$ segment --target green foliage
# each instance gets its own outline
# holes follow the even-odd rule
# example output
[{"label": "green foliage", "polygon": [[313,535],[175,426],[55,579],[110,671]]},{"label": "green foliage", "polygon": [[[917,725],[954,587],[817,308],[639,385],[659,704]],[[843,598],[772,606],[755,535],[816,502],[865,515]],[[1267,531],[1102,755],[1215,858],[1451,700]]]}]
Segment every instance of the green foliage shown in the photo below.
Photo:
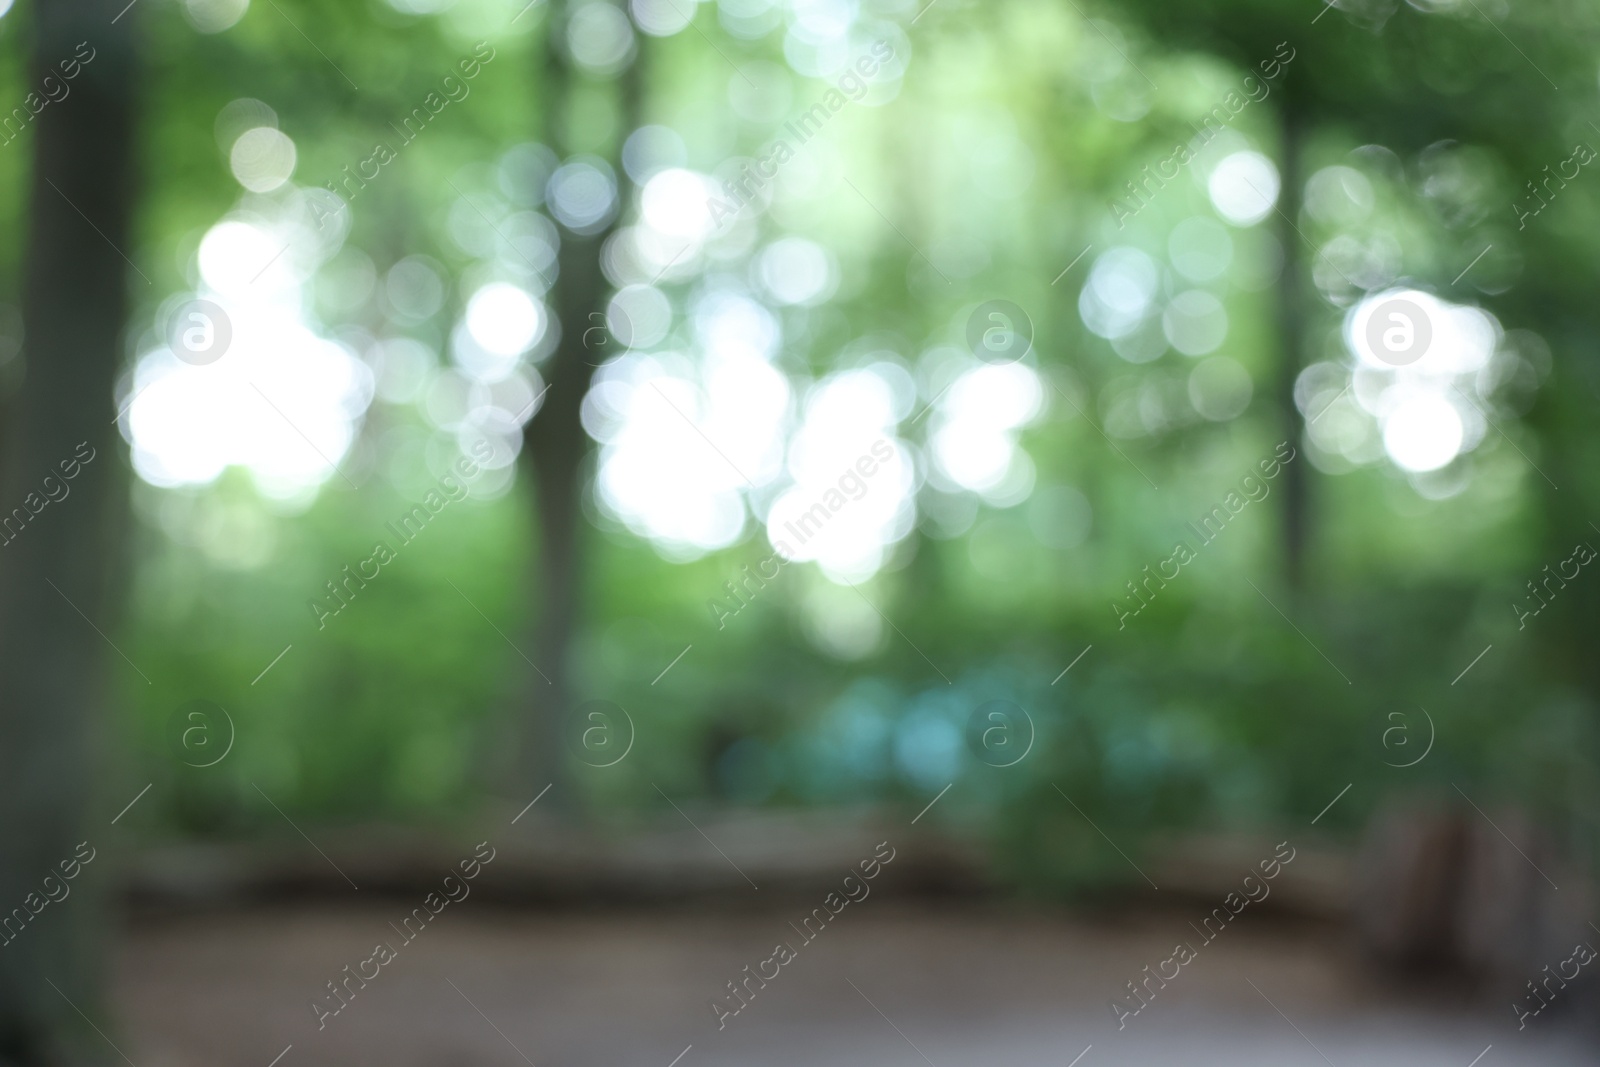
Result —
[{"label": "green foliage", "polygon": [[[1135,855],[1153,835],[1184,829],[1304,823],[1352,780],[1359,785],[1318,827],[1348,839],[1384,794],[1478,781],[1592,837],[1595,674],[1583,634],[1600,601],[1600,577],[1588,574],[1532,636],[1504,608],[1558,547],[1583,537],[1595,489],[1593,244],[1600,179],[1588,174],[1525,233],[1511,207],[1525,184],[1582,138],[1595,101],[1592,12],[1517,9],[1492,26],[1474,5],[1350,3],[1331,11],[1271,0],[1076,5],[944,2],[906,30],[911,70],[892,103],[847,108],[823,132],[814,154],[851,183],[777,206],[753,223],[750,245],[795,233],[824,244],[839,264],[840,292],[823,306],[777,309],[785,341],[776,361],[797,389],[876,350],[917,371],[922,352],[964,343],[965,315],[981,300],[1004,296],[1030,312],[1046,410],[1021,438],[1037,473],[1033,496],[1006,508],[959,496],[945,521],[925,496],[918,527],[857,590],[792,563],[729,619],[708,605],[770,551],[757,527],[733,548],[673,564],[589,498],[582,621],[573,641],[577,694],[626,708],[637,736],[614,768],[568,764],[591,815],[623,822],[668,794],[775,807],[898,803],[913,812],[955,782],[931,815],[988,836],[1019,883],[1094,892],[1137,878],[1106,837]],[[523,718],[551,714],[528,661],[543,594],[533,576],[540,526],[524,477],[494,499],[453,503],[331,619],[308,607],[415,502],[394,472],[454,443],[413,400],[381,400],[369,415],[352,463],[359,492],[332,478],[310,504],[273,504],[236,470],[205,489],[138,489],[131,611],[117,641],[152,683],[122,672],[129,740],[167,834],[237,835],[283,831],[263,792],[298,821],[448,820],[493,796],[532,794],[508,753]],[[554,94],[544,62],[545,4],[507,30],[511,6],[465,0],[441,17],[405,17],[386,4],[277,0],[216,36],[201,36],[170,7],[149,10],[140,263],[156,282],[135,312],[129,341],[142,352],[163,295],[188,286],[199,235],[243,201],[214,130],[219,109],[244,95],[267,102],[298,147],[297,185],[335,183],[481,39],[498,49],[465,102],[450,109],[354,200],[345,252],[317,278],[315,317],[352,346],[402,336],[442,349],[481,265],[455,238],[463,189],[490,213],[536,209],[541,191],[508,184],[499,165],[512,145],[548,138]],[[1493,311],[1527,352],[1525,378],[1503,384],[1484,444],[1456,466],[1464,487],[1431,499],[1390,465],[1310,456],[1284,397],[1283,302],[1298,298],[1309,360],[1342,360],[1341,321],[1360,292],[1316,273],[1340,238],[1395,249],[1394,277]],[[1161,267],[1164,295],[1181,286],[1168,264],[1175,227],[1213,214],[1204,183],[1184,177],[1123,228],[1109,205],[1284,40],[1298,50],[1275,91],[1238,118],[1229,135],[1279,160],[1289,133],[1299,138],[1301,179],[1342,166],[1370,186],[1371,209],[1358,220],[1306,206],[1289,224],[1229,228],[1233,260],[1210,286],[1229,320],[1226,349],[1255,387],[1242,415],[1212,422],[1185,405],[1195,361],[1173,350],[1136,364],[1085,327],[1078,302],[1088,270],[1111,247],[1138,249]],[[704,174],[771,141],[775,126],[729,112],[741,65],[757,59],[798,113],[828,88],[785,67],[780,31],[752,41],[718,28],[716,4],[701,4],[695,31],[643,42],[644,119],[673,126]],[[1112,604],[1280,441],[1292,438],[1311,487],[1309,582],[1297,592],[1281,586],[1284,489],[1254,504],[1123,627]],[[442,309],[420,322],[401,322],[361,286],[407,255],[428,255],[448,276]],[[1037,743],[1016,767],[986,766],[969,747],[970,716],[994,699],[1014,701],[1031,717]],[[172,713],[190,699],[215,700],[234,718],[236,746],[216,767],[186,767],[175,747]],[[15,279],[25,144],[0,149],[0,278]],[[618,113],[595,80],[578,82],[565,119],[602,146]],[[0,92],[21,93],[16,12],[0,22]],[[680,314],[666,345],[692,348],[691,283],[665,283]],[[1400,770],[1421,744],[1423,707],[1438,731],[1429,759]],[[1393,712],[1410,716],[1409,749],[1385,748]],[[1284,256],[1301,264],[1300,292],[1275,287]],[[747,254],[715,265],[729,279],[749,276]],[[928,422],[900,431],[927,458]],[[1489,643],[1494,649],[1458,686],[1450,681]],[[1451,281],[1488,244],[1467,281]]]}]

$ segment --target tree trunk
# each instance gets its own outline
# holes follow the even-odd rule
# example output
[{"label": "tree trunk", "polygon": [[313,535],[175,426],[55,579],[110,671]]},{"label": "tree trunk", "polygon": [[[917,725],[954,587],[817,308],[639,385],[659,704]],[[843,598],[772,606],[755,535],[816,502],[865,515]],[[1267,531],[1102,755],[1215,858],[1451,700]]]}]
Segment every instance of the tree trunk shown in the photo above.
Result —
[{"label": "tree trunk", "polygon": [[[116,831],[99,817],[85,821],[96,772],[95,732],[103,732],[103,662],[115,654],[95,628],[114,634],[109,581],[125,499],[122,461],[115,446],[113,390],[127,308],[132,187],[135,68],[130,14],[113,22],[123,4],[111,0],[42,0],[33,8],[34,36],[29,87],[38,90],[46,75],[62,76],[61,62],[83,63],[66,98],[49,104],[32,123],[34,159],[29,201],[23,308],[25,379],[12,404],[0,501],[7,523],[0,540],[0,664],[5,693],[0,729],[0,916],[19,908],[30,920],[0,936],[0,1062],[27,1065],[64,1062],[83,1035],[98,1043],[68,999],[107,1029],[99,1003],[100,971],[94,900],[106,874],[104,864],[81,869],[69,895],[32,916],[25,904],[83,843],[103,853]],[[63,487],[67,495],[31,510]]]},{"label": "tree trunk", "polygon": [[[601,250],[628,206],[632,189],[620,159],[620,142],[638,124],[642,59],[642,54],[621,74],[622,118],[618,143],[610,154],[618,185],[618,212],[602,232],[586,236],[563,230],[556,281],[546,300],[562,334],[544,369],[547,388],[543,405],[526,427],[524,451],[532,478],[539,536],[532,595],[537,606],[533,658],[542,674],[528,677],[533,712],[523,724],[521,773],[533,776],[526,784],[537,790],[547,781],[570,786],[561,736],[566,719],[579,699],[572,684],[571,645],[579,620],[582,595],[582,494],[584,471],[591,449],[579,415],[598,361],[611,350],[586,346],[587,330],[605,310],[610,287],[601,267]],[[564,161],[572,152],[565,131],[572,85],[577,77],[561,42],[564,25],[553,10],[547,33],[545,79],[551,146]],[[571,807],[577,801],[569,787],[551,795],[556,807]]]},{"label": "tree trunk", "polygon": [[1298,457],[1284,468],[1281,516],[1284,578],[1293,602],[1299,599],[1303,589],[1306,544],[1309,528],[1308,507],[1309,469],[1302,445],[1306,422],[1295,403],[1295,383],[1304,365],[1305,307],[1303,264],[1307,250],[1297,229],[1304,184],[1301,169],[1303,119],[1286,78],[1280,112],[1280,189],[1276,233],[1282,248],[1282,267],[1277,286],[1277,312],[1280,349],[1274,395],[1281,412],[1281,434],[1297,449]]}]

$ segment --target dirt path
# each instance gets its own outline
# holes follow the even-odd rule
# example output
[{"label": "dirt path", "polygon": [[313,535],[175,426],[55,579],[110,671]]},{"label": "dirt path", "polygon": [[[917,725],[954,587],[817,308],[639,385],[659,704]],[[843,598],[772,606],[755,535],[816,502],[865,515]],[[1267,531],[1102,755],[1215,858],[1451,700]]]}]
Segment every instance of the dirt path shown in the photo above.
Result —
[{"label": "dirt path", "polygon": [[[1519,1034],[1509,1006],[1474,1004],[1444,993],[1375,986],[1348,956],[1337,930],[1275,921],[1269,914],[1227,930],[1119,1032],[1107,1002],[1148,963],[1154,968],[1188,932],[1182,911],[1102,921],[996,907],[945,907],[871,898],[849,906],[809,944],[790,928],[814,901],[793,901],[765,910],[594,911],[536,915],[470,902],[449,906],[414,942],[403,944],[393,928],[408,908],[400,900],[348,909],[269,910],[137,923],[123,943],[115,991],[123,1049],[139,1067],[194,1067],[226,1063],[266,1067],[291,1043],[279,1066],[367,1064],[414,1067],[538,1064],[668,1066],[691,1044],[677,1066],[869,1064],[890,1067],[1066,1066],[1092,1043],[1078,1066],[1166,1064],[1466,1067],[1491,1043],[1479,1066],[1600,1064],[1579,1012],[1548,1011]],[[320,1031],[310,1003],[343,968],[366,959],[380,940],[399,947],[397,956]],[[720,1033],[709,1003],[749,964],[754,970],[783,939],[799,952]]]}]

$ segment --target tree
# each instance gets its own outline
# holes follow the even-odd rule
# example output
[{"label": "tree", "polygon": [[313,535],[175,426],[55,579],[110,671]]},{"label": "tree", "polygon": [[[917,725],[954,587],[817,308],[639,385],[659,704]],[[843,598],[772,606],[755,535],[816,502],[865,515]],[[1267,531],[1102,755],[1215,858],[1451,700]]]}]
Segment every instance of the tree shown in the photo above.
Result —
[{"label": "tree", "polygon": [[[639,122],[643,57],[636,57],[621,74],[620,85],[622,123],[609,161],[617,181],[616,208],[609,223],[597,233],[562,232],[557,277],[547,299],[561,336],[545,367],[547,386],[544,403],[525,428],[525,453],[533,487],[540,539],[532,591],[537,605],[533,657],[541,676],[525,675],[533,700],[533,712],[523,726],[523,755],[517,770],[530,772],[540,781],[560,781],[564,777],[561,741],[563,722],[575,700],[570,655],[583,591],[583,519],[580,498],[591,445],[579,416],[595,370],[596,352],[589,346],[587,327],[604,315],[609,288],[600,256],[628,206],[632,189],[621,159],[621,142]],[[580,77],[564,45],[564,18],[575,4],[559,12],[553,9],[546,26],[546,124],[555,153],[564,160],[571,154],[570,99]]]},{"label": "tree", "polygon": [[[69,96],[44,108],[32,124],[34,150],[23,306],[25,381],[14,402],[2,479],[7,541],[0,550],[0,673],[7,685],[0,732],[0,898],[8,916],[41,890],[41,880],[72,858],[78,841],[104,844],[104,830],[86,825],[96,760],[92,737],[101,721],[103,665],[108,653],[109,584],[124,498],[121,461],[114,447],[112,394],[119,363],[131,263],[121,251],[129,245],[133,204],[135,61],[131,15],[113,0],[53,0],[35,5],[30,85],[59,84],[62,62],[80,62]],[[60,1063],[82,1023],[66,998],[92,1014],[98,997],[97,949],[87,934],[93,924],[89,899],[51,907],[0,949],[0,1063]],[[45,505],[48,477],[49,485],[70,484],[69,494]],[[77,476],[62,481],[74,462]]]},{"label": "tree", "polygon": [[[1305,366],[1308,337],[1317,317],[1309,267],[1321,251],[1303,233],[1302,209],[1308,150],[1318,134],[1336,130],[1384,145],[1409,158],[1445,140],[1490,147],[1518,173],[1539,174],[1538,146],[1559,142],[1575,117],[1559,102],[1546,71],[1588,71],[1586,44],[1595,31],[1592,13],[1568,4],[1562,14],[1513,19],[1503,26],[1474,6],[1429,13],[1387,0],[1336,0],[1321,11],[1260,0],[1214,0],[1177,9],[1150,0],[1126,0],[1121,6],[1166,46],[1208,51],[1249,71],[1285,44],[1296,53],[1266,105],[1275,110],[1279,136],[1277,160],[1282,180],[1275,227],[1285,258],[1276,289],[1279,355],[1273,392],[1284,433],[1293,441],[1303,436],[1306,422],[1294,402],[1294,384]],[[1281,517],[1285,577],[1292,591],[1301,587],[1312,531],[1312,488],[1306,463],[1286,468]],[[1550,287],[1549,277],[1528,278],[1536,290]],[[1434,282],[1444,289],[1448,272]]]}]

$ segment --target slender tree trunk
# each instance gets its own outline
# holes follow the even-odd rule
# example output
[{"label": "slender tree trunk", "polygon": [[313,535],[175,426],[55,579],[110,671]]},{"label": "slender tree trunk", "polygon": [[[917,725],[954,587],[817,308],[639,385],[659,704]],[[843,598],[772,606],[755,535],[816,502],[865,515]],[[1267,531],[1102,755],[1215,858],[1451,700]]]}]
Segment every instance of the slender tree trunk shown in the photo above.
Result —
[{"label": "slender tree trunk", "polygon": [[1280,188],[1277,236],[1282,248],[1283,265],[1277,286],[1277,309],[1280,353],[1274,390],[1281,414],[1281,433],[1301,454],[1284,468],[1282,491],[1282,545],[1285,582],[1293,598],[1298,599],[1303,590],[1306,544],[1309,531],[1309,466],[1301,446],[1306,425],[1293,396],[1297,379],[1304,366],[1305,301],[1303,265],[1306,248],[1297,228],[1304,182],[1301,170],[1303,120],[1290,86],[1285,84],[1280,112]]},{"label": "slender tree trunk", "polygon": [[[571,647],[582,605],[583,525],[581,497],[590,444],[579,417],[597,363],[614,349],[586,344],[587,330],[602,319],[610,287],[601,267],[601,250],[628,206],[632,190],[620,159],[620,142],[639,122],[642,53],[620,77],[622,123],[611,161],[618,181],[618,211],[612,223],[598,234],[582,235],[563,230],[558,260],[559,274],[546,300],[561,329],[561,339],[544,367],[547,388],[544,403],[525,429],[525,454],[532,477],[539,539],[532,595],[537,606],[533,658],[543,676],[531,675],[532,713],[524,723],[520,771],[533,775],[535,789],[547,782],[569,785],[562,745],[563,722],[581,698],[572,685]],[[553,10],[547,36],[545,77],[553,149],[565,160],[571,153],[571,140],[565,133],[572,86],[581,75],[573,69],[561,41],[565,25]],[[575,802],[569,788],[550,799],[563,808]]]},{"label": "slender tree trunk", "polygon": [[[123,462],[115,446],[113,392],[128,301],[125,289],[133,269],[121,252],[130,249],[135,74],[130,14],[112,23],[122,5],[108,0],[41,0],[36,5],[30,88],[61,72],[59,64],[93,56],[70,83],[70,96],[48,105],[32,123],[33,164],[23,298],[25,380],[13,403],[0,488],[0,518],[29,518],[0,532],[0,674],[4,681],[0,737],[0,916],[44,896],[43,879],[72,859],[79,841],[103,853],[115,831],[103,820],[85,821],[97,760],[95,733],[103,730],[103,664],[113,653],[96,629],[114,633],[108,585],[124,503]],[[87,1029],[67,999],[102,1021],[95,888],[106,877],[103,864],[81,869],[68,897],[44,907],[19,930],[6,929],[0,952],[0,1062],[28,1065],[64,1062]],[[45,478],[68,493],[30,515],[47,494]],[[69,482],[61,464],[80,465]]]}]

